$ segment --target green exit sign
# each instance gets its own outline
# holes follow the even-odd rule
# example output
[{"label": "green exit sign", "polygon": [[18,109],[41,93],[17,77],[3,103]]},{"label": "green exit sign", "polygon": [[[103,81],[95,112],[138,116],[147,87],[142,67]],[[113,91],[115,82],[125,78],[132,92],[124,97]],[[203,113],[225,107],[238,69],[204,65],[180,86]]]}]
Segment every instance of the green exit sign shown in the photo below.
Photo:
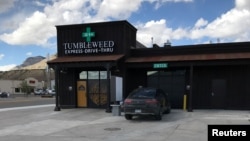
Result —
[{"label": "green exit sign", "polygon": [[154,65],[153,63],[153,68],[168,68],[168,63],[155,63]]}]

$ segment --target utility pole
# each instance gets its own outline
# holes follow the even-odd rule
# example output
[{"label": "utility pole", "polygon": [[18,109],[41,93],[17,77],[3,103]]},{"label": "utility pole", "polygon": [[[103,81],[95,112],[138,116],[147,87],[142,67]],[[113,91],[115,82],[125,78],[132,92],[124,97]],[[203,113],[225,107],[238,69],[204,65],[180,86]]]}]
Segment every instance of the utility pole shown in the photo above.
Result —
[{"label": "utility pole", "polygon": [[[50,75],[51,71],[50,73],[50,69],[47,64],[46,68],[47,82],[47,88],[50,89],[51,89],[51,82]],[[51,60],[50,59],[49,52],[47,55],[47,61]]]}]

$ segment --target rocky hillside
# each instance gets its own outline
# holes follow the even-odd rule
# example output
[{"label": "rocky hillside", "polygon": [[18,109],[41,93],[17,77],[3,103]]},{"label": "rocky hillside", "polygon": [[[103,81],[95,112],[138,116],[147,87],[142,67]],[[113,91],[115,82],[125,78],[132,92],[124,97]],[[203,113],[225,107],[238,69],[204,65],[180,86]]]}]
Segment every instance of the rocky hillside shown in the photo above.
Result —
[{"label": "rocky hillside", "polygon": [[[38,56],[34,57],[30,57],[26,59],[23,63],[24,64],[22,64],[18,66],[11,70],[21,70],[25,69],[26,70],[41,69],[46,69],[47,67],[47,63],[48,59],[42,56]],[[50,60],[53,59],[57,58],[56,57],[56,55],[52,55],[51,57],[50,55]]]},{"label": "rocky hillside", "polygon": [[41,56],[36,56],[34,57],[30,57],[25,60],[21,65],[17,66],[17,68],[20,68],[32,65],[41,61],[42,60],[47,59],[45,57]]},{"label": "rocky hillside", "polygon": [[[41,56],[38,56],[34,57],[30,57],[25,60],[22,64],[9,71],[1,72],[0,73],[0,79],[3,80],[23,80],[29,77],[31,77],[35,78],[40,81],[46,81],[48,74],[49,73],[50,73],[51,80],[52,79],[54,79],[54,74],[53,70],[49,71],[51,72],[47,72],[47,58]],[[49,58],[52,59],[56,58],[56,55],[53,55]]]}]

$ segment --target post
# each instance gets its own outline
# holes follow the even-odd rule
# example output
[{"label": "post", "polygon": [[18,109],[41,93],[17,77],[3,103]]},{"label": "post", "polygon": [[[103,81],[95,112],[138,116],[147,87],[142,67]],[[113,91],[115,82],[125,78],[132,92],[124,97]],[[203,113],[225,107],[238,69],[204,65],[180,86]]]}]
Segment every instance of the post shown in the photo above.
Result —
[{"label": "post", "polygon": [[186,109],[186,105],[187,101],[186,103],[187,99],[187,95],[185,94],[184,93],[183,100],[183,108],[184,112]]},{"label": "post", "polygon": [[55,75],[55,84],[56,96],[55,101],[56,105],[54,109],[54,111],[60,111],[59,98],[59,74],[60,72],[58,67],[56,65],[55,69],[55,73],[54,71]]},{"label": "post", "polygon": [[191,63],[190,67],[190,71],[189,78],[190,76],[189,82],[190,80],[190,85],[188,99],[188,112],[192,112],[193,111],[192,106],[192,97],[193,83],[193,66]]},{"label": "post", "polygon": [[110,101],[110,96],[111,98],[110,93],[110,64],[108,63],[106,64],[107,78],[107,101],[106,112],[109,113],[111,112]]}]

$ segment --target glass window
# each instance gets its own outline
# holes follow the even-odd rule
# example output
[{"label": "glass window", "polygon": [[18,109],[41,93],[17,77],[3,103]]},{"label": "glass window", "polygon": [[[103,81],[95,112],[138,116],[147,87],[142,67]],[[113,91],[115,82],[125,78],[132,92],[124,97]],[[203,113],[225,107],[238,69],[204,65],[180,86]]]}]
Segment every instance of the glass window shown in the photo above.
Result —
[{"label": "glass window", "polygon": [[100,71],[100,79],[107,79],[107,71]]},{"label": "glass window", "polygon": [[154,98],[156,93],[156,90],[155,89],[145,88],[139,88],[135,90],[130,93],[129,98],[133,98],[137,99],[138,98],[143,98],[141,99],[146,98]]},{"label": "glass window", "polygon": [[18,93],[20,93],[20,88],[15,88],[15,92]]},{"label": "glass window", "polygon": [[79,74],[79,78],[82,79],[87,79],[87,71],[83,71]]},{"label": "glass window", "polygon": [[88,79],[99,79],[99,71],[88,71]]}]

